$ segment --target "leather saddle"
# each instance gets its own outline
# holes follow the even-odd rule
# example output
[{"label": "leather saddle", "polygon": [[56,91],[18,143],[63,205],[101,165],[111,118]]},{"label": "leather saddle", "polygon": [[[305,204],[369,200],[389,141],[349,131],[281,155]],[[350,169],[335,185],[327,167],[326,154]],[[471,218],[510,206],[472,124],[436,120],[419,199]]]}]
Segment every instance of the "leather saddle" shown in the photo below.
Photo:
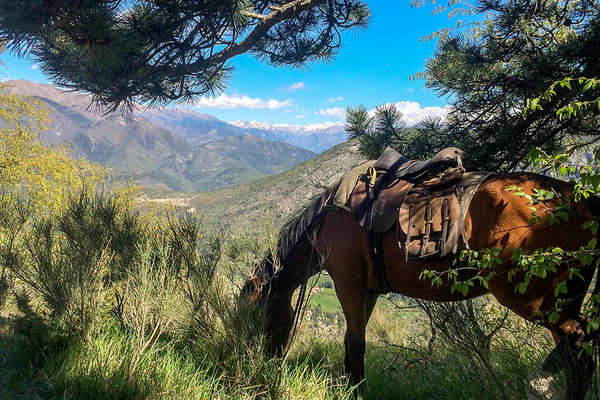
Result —
[{"label": "leather saddle", "polygon": [[464,228],[461,217],[464,219],[462,196],[464,189],[461,183],[465,170],[462,164],[463,151],[454,146],[441,151],[429,160],[423,161],[415,161],[409,160],[391,148],[387,148],[379,159],[360,176],[349,200],[351,212],[358,223],[372,234],[377,234],[389,231],[396,225],[399,242],[403,242],[403,247],[407,256],[422,258],[434,255],[442,256],[455,251]]}]

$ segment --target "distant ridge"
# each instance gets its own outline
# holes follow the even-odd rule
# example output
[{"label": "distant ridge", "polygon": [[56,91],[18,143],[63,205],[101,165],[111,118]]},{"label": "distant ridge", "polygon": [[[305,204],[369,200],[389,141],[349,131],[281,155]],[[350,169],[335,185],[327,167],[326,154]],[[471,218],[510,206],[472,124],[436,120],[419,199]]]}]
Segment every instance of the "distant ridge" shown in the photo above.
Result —
[{"label": "distant ridge", "polygon": [[[253,121],[237,121],[230,123],[222,121],[211,115],[180,107],[164,107],[146,108],[140,105],[138,110],[134,112],[134,117],[142,117],[157,126],[182,136],[192,144],[197,145],[234,136],[241,136],[249,134],[260,137],[270,141],[279,141],[309,150],[316,153],[320,153],[347,139],[343,124],[328,123],[307,125],[275,124]],[[89,95],[61,90],[51,85],[35,83],[27,80],[13,80],[8,82],[9,86],[5,91],[16,93],[20,95],[33,96],[48,100],[66,107],[72,111],[79,113],[91,120],[99,120],[104,116],[102,111],[90,106],[91,99]]]},{"label": "distant ridge", "polygon": [[230,123],[219,120],[213,116],[182,108],[171,108],[163,107],[141,111],[137,114],[159,126],[179,134],[184,137],[191,143],[200,144],[233,136],[251,135],[261,137],[270,141],[280,141],[318,153],[322,152],[346,140],[346,135],[343,124],[328,123],[308,125],[274,124],[252,121],[237,121]]},{"label": "distant ridge", "polygon": [[306,161],[283,173],[233,187],[199,194],[189,199],[188,208],[192,208],[205,220],[218,222],[229,221],[234,224],[248,222],[255,224],[274,218],[276,223],[280,224],[291,215],[302,207],[315,195],[322,192],[328,187],[337,183],[345,173],[358,164],[362,158],[358,151],[358,144],[354,141],[349,141],[337,145],[316,157]]},{"label": "distant ridge", "polygon": [[[159,190],[193,192],[210,190],[234,185],[283,171],[314,156],[313,152],[289,144],[247,135],[239,131],[231,135],[228,127],[236,128],[211,116],[187,110],[174,112],[161,109],[140,111],[127,118],[117,115],[104,116],[102,112],[89,107],[91,97],[77,93],[62,91],[50,85],[36,83],[24,80],[8,81],[4,91],[25,96],[33,96],[41,100],[49,111],[52,122],[41,140],[50,143],[72,142],[77,155],[110,167],[117,179],[133,177],[144,186]],[[210,125],[210,134],[202,141],[192,141],[187,138],[195,132],[200,137],[206,131],[194,130],[199,120]],[[153,120],[162,120],[166,126],[188,127],[189,135],[181,134],[157,125]]]}]

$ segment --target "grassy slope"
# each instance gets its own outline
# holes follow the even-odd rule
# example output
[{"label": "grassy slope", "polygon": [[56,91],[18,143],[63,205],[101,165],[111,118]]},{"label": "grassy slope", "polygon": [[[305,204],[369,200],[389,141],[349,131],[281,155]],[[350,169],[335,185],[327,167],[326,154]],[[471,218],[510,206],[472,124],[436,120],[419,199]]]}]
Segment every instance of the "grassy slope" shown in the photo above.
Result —
[{"label": "grassy slope", "polygon": [[[168,289],[153,269],[142,276],[155,277],[147,287],[137,283],[142,277],[134,275],[124,283],[140,285],[141,297],[131,295],[129,315],[136,315],[136,310],[151,306],[158,317],[172,322],[163,336],[148,348],[141,346],[149,330],[134,331],[129,325],[122,326],[114,315],[113,291],[121,286],[110,289],[98,321],[84,337],[64,334],[62,325],[46,323],[31,314],[12,319],[0,314],[0,398],[91,399],[352,399],[343,374],[343,321],[339,317],[339,305],[326,275],[321,275],[316,286],[324,288],[311,299],[320,308],[309,310],[286,362],[262,358],[263,351],[257,344],[241,345],[247,339],[240,325],[224,324],[228,318],[217,319],[197,332],[192,331],[188,317],[192,304],[185,305],[181,296]],[[368,328],[368,343],[366,357],[367,384],[365,399],[515,399],[524,397],[522,382],[528,371],[544,354],[522,340],[513,346],[508,340],[494,341],[493,365],[500,380],[487,386],[478,383],[466,365],[469,361],[464,355],[441,346],[428,353],[426,346],[416,347],[415,343],[426,344],[428,338],[416,316],[403,313],[391,314],[383,301],[376,308]],[[228,210],[230,219],[259,218],[272,209],[279,220],[297,209],[320,188],[307,182],[334,182],[359,159],[351,145],[346,143],[286,173],[251,184],[198,196],[194,201],[201,214],[215,216]],[[234,307],[217,296],[224,289],[217,284],[206,298],[217,299],[206,314],[225,311],[226,316]],[[225,247],[229,250],[228,257],[237,260],[246,246],[258,256],[263,252],[245,240]],[[380,337],[392,341],[396,347],[383,346]],[[247,312],[242,321],[247,324]],[[237,328],[224,330],[224,326]]]},{"label": "grassy slope", "polygon": [[331,313],[334,312],[341,312],[341,307],[339,301],[333,288],[319,288],[317,293],[314,293],[311,297],[311,306],[317,307],[319,309],[323,312]]},{"label": "grassy slope", "polygon": [[335,184],[344,173],[360,162],[357,146],[351,142],[345,142],[334,147],[320,155],[278,175],[264,178],[231,188],[198,194],[191,201],[192,206],[196,208],[198,214],[209,220],[260,221],[266,217],[281,221],[299,209],[315,195],[323,191],[325,187]]}]

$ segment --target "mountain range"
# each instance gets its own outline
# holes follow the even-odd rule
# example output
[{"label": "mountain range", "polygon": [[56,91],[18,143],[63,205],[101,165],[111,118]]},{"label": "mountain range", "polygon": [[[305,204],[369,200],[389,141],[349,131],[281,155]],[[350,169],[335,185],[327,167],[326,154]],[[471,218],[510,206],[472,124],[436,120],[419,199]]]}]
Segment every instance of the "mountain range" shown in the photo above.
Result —
[{"label": "mountain range", "polygon": [[287,125],[273,125],[242,121],[227,123],[210,115],[183,108],[147,108],[141,107],[127,118],[119,115],[106,115],[90,106],[90,97],[79,93],[62,91],[50,85],[36,83],[24,80],[7,81],[3,91],[39,99],[48,110],[51,122],[43,140],[49,143],[71,142],[77,155],[110,167],[116,178],[133,177],[144,186],[162,190],[187,191],[204,191],[231,186],[265,176],[280,173],[310,158],[345,139],[342,126],[329,125],[300,127]]},{"label": "mountain range", "polygon": [[274,124],[252,121],[237,121],[230,123],[224,122],[209,114],[203,114],[184,108],[160,107],[149,109],[143,109],[135,114],[138,115],[158,126],[176,133],[187,139],[192,144],[202,144],[209,141],[219,140],[227,137],[249,135],[263,138],[270,141],[281,141],[316,153],[320,153],[346,140],[346,134],[343,125],[330,123],[318,124],[304,126],[283,124]]}]

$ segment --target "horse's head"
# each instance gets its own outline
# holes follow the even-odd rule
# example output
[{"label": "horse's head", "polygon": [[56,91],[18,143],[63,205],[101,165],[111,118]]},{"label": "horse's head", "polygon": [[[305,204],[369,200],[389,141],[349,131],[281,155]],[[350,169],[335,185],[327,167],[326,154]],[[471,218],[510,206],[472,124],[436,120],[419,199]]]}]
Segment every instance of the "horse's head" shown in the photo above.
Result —
[{"label": "horse's head", "polygon": [[240,294],[240,300],[245,302],[249,304],[256,304],[260,297],[262,284],[262,280],[257,276],[253,276],[248,279],[242,287]]},{"label": "horse's head", "polygon": [[240,300],[248,304],[258,305],[263,304],[266,299],[268,290],[267,289],[274,273],[273,268],[273,263],[270,254],[266,254],[259,264],[254,265],[250,276],[243,286],[240,292]]}]

